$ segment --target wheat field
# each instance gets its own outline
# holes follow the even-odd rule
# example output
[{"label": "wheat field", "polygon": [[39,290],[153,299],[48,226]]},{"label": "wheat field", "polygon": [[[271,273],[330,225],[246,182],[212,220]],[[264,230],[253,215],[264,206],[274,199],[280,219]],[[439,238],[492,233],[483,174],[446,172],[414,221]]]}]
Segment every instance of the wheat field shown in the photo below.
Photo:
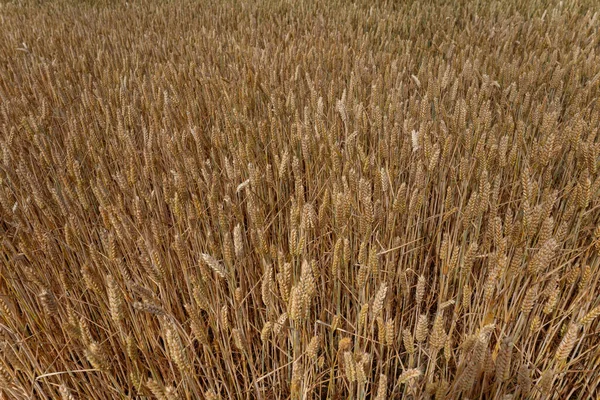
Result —
[{"label": "wheat field", "polygon": [[600,385],[600,5],[593,1],[442,1],[331,0],[101,1],[58,0],[53,2],[1,1],[0,16],[0,399],[437,399],[597,399]]}]

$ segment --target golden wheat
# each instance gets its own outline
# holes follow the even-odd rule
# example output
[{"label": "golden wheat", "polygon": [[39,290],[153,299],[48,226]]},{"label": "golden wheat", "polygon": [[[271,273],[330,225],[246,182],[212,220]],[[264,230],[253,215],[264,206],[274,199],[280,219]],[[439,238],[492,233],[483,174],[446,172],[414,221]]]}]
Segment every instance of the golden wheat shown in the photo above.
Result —
[{"label": "golden wheat", "polygon": [[600,344],[597,333],[600,327],[600,8],[595,0],[414,1],[365,0],[236,2],[64,0],[48,2],[23,0],[0,2],[0,398],[318,399],[593,398],[600,389]]}]

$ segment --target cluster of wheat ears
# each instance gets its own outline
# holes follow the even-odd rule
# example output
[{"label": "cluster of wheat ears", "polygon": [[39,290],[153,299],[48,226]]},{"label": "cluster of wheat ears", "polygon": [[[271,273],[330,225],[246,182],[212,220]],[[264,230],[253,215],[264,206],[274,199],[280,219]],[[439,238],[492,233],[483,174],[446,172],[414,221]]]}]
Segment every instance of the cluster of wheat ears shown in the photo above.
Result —
[{"label": "cluster of wheat ears", "polygon": [[0,399],[96,399],[119,398],[198,399],[591,399],[600,389],[600,8],[595,1],[319,1],[299,0],[243,1],[45,1],[0,2]]}]

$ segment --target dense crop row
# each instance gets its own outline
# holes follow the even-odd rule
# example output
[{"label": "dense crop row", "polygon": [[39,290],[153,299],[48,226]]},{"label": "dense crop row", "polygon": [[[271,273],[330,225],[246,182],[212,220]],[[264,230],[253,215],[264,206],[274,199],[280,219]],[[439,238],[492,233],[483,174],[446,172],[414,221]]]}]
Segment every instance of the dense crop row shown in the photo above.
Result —
[{"label": "dense crop row", "polygon": [[0,13],[0,398],[91,399],[151,397],[161,399],[442,399],[591,398],[600,388],[600,39],[600,8],[592,1],[325,1],[183,1],[1,2]]}]

